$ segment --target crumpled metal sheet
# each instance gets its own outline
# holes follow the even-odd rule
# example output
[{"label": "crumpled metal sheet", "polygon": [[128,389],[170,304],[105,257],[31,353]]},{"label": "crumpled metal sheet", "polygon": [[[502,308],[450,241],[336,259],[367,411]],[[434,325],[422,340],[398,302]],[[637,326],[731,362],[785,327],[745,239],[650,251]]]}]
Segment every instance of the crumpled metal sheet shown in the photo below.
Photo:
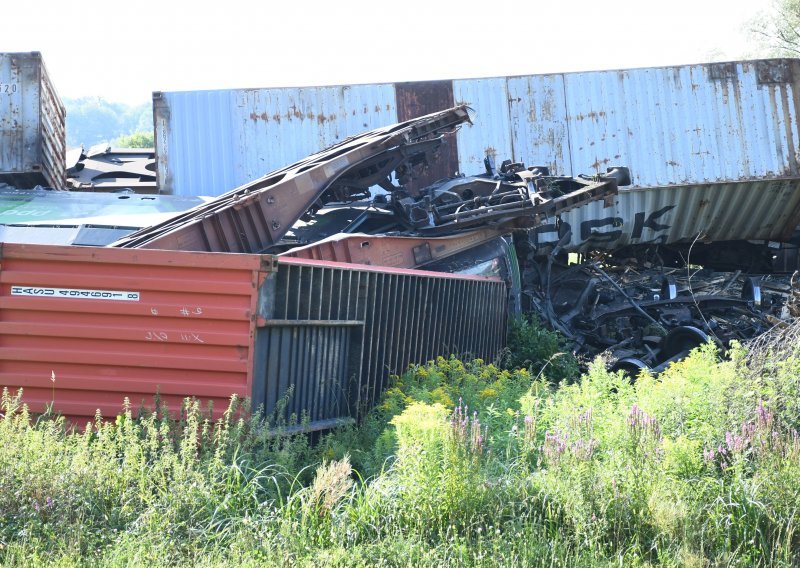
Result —
[{"label": "crumpled metal sheet", "polygon": [[116,243],[112,246],[131,248],[153,248],[218,252],[261,252],[278,243],[295,222],[309,211],[322,206],[327,201],[340,201],[369,196],[369,188],[375,185],[390,186],[389,175],[393,172],[402,186],[405,179],[413,179],[416,168],[423,170],[430,154],[434,153],[441,141],[441,135],[470,120],[468,109],[464,105],[402,123],[374,130],[351,138],[307,158],[240,187],[167,223],[150,227]]}]

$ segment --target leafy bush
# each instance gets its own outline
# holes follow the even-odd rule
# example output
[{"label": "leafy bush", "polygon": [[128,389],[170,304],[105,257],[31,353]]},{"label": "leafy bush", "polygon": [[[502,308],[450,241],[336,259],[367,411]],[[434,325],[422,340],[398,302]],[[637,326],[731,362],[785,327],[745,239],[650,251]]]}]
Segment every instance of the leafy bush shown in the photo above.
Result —
[{"label": "leafy bush", "polygon": [[574,381],[580,376],[578,361],[572,353],[565,338],[557,332],[548,330],[542,326],[536,316],[530,315],[512,319],[509,323],[507,342],[507,347],[501,359],[504,368],[527,368],[532,375],[537,376],[541,373],[552,381],[557,383],[563,381]]}]

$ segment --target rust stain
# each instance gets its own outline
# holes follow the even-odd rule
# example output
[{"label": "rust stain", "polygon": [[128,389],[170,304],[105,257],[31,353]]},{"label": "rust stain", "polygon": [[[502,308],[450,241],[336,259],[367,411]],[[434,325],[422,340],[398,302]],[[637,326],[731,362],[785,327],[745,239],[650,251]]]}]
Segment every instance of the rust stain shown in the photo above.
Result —
[{"label": "rust stain", "polygon": [[325,113],[321,113],[317,115],[317,120],[318,124],[323,124],[327,121],[327,117],[323,114]]},{"label": "rust stain", "polygon": [[389,105],[387,102],[386,107],[386,111],[390,111],[391,109],[390,103]]},{"label": "rust stain", "polygon": [[589,167],[598,170],[603,166],[605,166],[611,161],[607,158],[601,160],[598,159]]},{"label": "rust stain", "polygon": [[365,104],[363,110],[364,115],[365,114],[369,113],[368,112],[368,108]]},{"label": "rust stain", "polygon": [[310,111],[306,114],[306,118],[310,120],[314,119],[315,117],[314,113],[311,111]]},{"label": "rust stain", "polygon": [[671,160],[666,162],[666,165],[674,167],[681,165],[673,160]]},{"label": "rust stain", "polygon": [[272,119],[277,122],[280,123],[281,121],[281,115],[278,113],[277,113],[273,115]]},{"label": "rust stain", "polygon": [[380,105],[376,104],[375,107],[374,111],[377,113],[380,113],[381,111],[381,109]]},{"label": "rust stain", "polygon": [[706,199],[700,201],[698,207],[701,208],[705,207],[706,206],[710,203],[710,201]]}]

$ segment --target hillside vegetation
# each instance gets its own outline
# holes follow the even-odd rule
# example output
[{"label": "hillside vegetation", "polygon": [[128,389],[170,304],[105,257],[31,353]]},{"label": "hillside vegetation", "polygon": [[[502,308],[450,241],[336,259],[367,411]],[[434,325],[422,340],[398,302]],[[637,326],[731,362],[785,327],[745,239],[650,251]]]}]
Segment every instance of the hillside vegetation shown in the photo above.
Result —
[{"label": "hillside vegetation", "polygon": [[[32,417],[13,393],[4,393],[0,423],[0,562],[4,565],[349,565],[663,566],[754,565],[796,566],[800,561],[800,437],[800,360],[791,334],[773,337],[749,354],[737,347],[723,360],[714,345],[706,345],[656,378],[643,375],[633,384],[595,360],[579,380],[571,379],[569,355],[536,351],[547,340],[555,350],[561,344],[533,323],[516,328],[511,354],[526,348],[535,357],[521,362],[529,368],[507,369],[483,362],[441,358],[412,368],[398,379],[359,427],[340,429],[310,445],[305,436],[276,436],[240,411],[235,399],[224,418],[211,423],[197,401],[187,400],[181,416],[169,418],[163,412],[141,415],[127,405],[114,422],[98,420],[71,434],[56,417]],[[549,381],[550,371],[563,374],[559,384]]]},{"label": "hillside vegetation", "polygon": [[148,102],[138,105],[130,105],[106,100],[99,97],[83,97],[79,98],[64,98],[63,102],[66,110],[66,141],[68,149],[82,146],[87,149],[96,144],[105,143],[117,146],[126,141],[117,139],[138,133],[153,134],[153,117],[152,104]]}]

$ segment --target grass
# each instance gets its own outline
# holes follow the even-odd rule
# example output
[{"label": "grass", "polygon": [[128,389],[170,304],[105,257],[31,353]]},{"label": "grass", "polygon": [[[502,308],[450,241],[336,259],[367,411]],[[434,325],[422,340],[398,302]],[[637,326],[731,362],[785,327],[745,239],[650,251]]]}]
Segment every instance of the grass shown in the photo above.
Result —
[{"label": "grass", "polygon": [[127,405],[113,423],[97,419],[78,432],[70,431],[57,416],[30,417],[20,395],[4,391],[0,421],[0,563],[7,565],[121,566],[126,565],[362,565],[679,566],[797,566],[800,562],[800,455],[797,345],[779,345],[785,356],[758,352],[759,364],[741,348],[724,361],[712,345],[702,347],[658,377],[643,375],[633,384],[595,360],[579,380],[550,381],[550,352],[540,352],[521,369],[505,369],[479,361],[441,359],[413,367],[399,378],[361,425],[331,432],[312,447],[304,436],[273,436],[235,400],[223,418],[212,422],[196,400],[187,400],[180,417],[168,417],[164,411],[138,416]]}]

